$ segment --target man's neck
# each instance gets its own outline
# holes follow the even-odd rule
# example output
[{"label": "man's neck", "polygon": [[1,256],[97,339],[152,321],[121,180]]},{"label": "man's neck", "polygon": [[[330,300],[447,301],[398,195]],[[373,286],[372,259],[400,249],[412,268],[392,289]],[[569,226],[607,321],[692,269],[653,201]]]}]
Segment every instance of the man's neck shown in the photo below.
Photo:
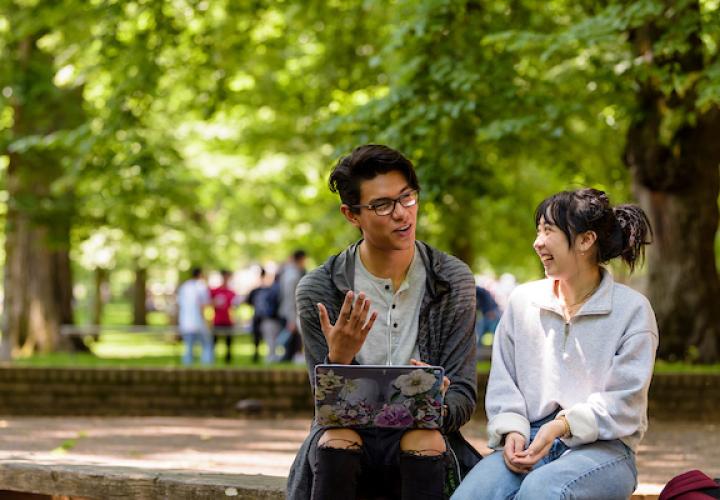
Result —
[{"label": "man's neck", "polygon": [[391,279],[395,290],[399,288],[406,276],[413,259],[415,251],[415,246],[414,244],[405,250],[386,251],[374,249],[364,241],[360,245],[360,258],[364,267],[374,276],[387,279]]}]

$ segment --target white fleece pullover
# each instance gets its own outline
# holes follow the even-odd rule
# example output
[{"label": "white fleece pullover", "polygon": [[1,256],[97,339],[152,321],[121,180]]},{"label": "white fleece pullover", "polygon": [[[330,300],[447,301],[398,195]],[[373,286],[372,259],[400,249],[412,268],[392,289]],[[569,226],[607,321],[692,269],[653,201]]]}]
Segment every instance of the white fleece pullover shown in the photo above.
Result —
[{"label": "white fleece pullover", "polygon": [[486,409],[488,420],[489,448],[499,448],[504,434],[515,430],[529,439],[530,423],[546,417],[559,408],[568,421],[573,437],[562,440],[570,447],[602,440],[620,439],[634,451],[647,429],[647,397],[658,341],[657,325],[652,308],[644,296],[624,285],[616,284],[608,271],[603,269],[600,287],[566,326],[559,301],[553,293],[553,279],[547,279],[520,285],[513,293],[495,334],[492,363],[486,394]]}]

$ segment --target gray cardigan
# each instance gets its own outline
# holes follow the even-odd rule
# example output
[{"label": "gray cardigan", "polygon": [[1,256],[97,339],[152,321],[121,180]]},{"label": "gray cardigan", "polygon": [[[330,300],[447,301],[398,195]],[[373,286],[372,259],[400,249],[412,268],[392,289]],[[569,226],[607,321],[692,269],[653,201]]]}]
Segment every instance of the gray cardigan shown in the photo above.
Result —
[{"label": "gray cardigan", "polygon": [[[462,476],[480,459],[480,455],[460,435],[459,430],[471,417],[475,409],[477,396],[474,325],[476,312],[474,279],[468,267],[458,259],[433,248],[422,242],[416,242],[416,248],[426,269],[425,293],[421,304],[418,337],[418,346],[421,360],[432,365],[443,366],[451,384],[445,396],[447,414],[443,420],[443,433],[447,438]],[[328,348],[320,326],[316,304],[320,302],[327,307],[331,323],[335,323],[346,292],[353,289],[355,257],[360,241],[338,255],[332,257],[323,265],[307,274],[299,283],[296,293],[297,310],[309,373],[312,380],[315,365],[326,361]],[[310,497],[312,485],[312,473],[308,460],[309,449],[316,441],[320,429],[314,421],[310,433],[298,452],[289,475],[287,487],[287,498],[291,500],[306,499]]]}]

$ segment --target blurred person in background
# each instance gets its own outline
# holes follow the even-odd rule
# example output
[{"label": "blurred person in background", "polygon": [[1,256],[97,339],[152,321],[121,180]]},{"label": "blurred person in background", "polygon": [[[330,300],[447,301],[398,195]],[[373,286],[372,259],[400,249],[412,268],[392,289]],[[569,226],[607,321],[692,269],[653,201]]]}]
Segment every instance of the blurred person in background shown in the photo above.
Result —
[{"label": "blurred person in background", "polygon": [[259,362],[259,346],[262,339],[265,343],[268,351],[266,360],[269,364],[280,360],[276,352],[278,337],[282,329],[282,323],[278,316],[279,296],[279,283],[276,278],[271,285],[266,284],[267,274],[265,269],[260,267],[260,284],[249,293],[245,302],[253,307],[253,314],[251,331],[253,336],[254,346],[253,362]]},{"label": "blurred person in background", "polygon": [[477,284],[476,291],[477,317],[475,330],[477,346],[477,355],[478,359],[489,359],[491,352],[491,341],[489,342],[484,338],[487,333],[493,335],[500,319],[501,313],[499,306],[491,292],[487,289]]},{"label": "blurred person in background", "polygon": [[224,337],[226,347],[225,360],[226,364],[230,364],[232,360],[232,344],[234,336],[234,328],[235,324],[232,315],[231,308],[235,305],[236,297],[236,293],[229,287],[229,282],[232,277],[232,273],[224,268],[220,273],[222,280],[221,285],[210,290],[210,295],[214,311],[213,324],[213,346],[217,344],[218,338]]},{"label": "blurred person in background", "polygon": [[212,364],[214,360],[214,350],[213,339],[204,316],[204,309],[211,304],[209,291],[203,277],[202,268],[196,267],[191,270],[191,278],[182,283],[177,292],[178,322],[178,329],[184,343],[185,349],[182,360],[184,365],[191,365],[194,361],[194,345],[199,342],[202,350],[200,359],[203,364]]},{"label": "blurred person in background", "polygon": [[290,361],[298,363],[304,363],[302,352],[302,340],[300,336],[296,315],[295,291],[300,280],[305,274],[306,252],[301,249],[294,251],[289,260],[279,272],[279,315],[284,324],[283,335],[281,341],[285,349],[281,361]]}]

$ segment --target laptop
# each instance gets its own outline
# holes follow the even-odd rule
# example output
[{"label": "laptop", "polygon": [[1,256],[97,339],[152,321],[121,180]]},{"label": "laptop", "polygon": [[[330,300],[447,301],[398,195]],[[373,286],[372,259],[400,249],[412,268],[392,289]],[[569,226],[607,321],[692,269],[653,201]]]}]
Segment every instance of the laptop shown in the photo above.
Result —
[{"label": "laptop", "polygon": [[411,428],[436,429],[442,427],[443,397],[441,389],[444,376],[444,368],[436,366],[339,365],[320,364],[315,367],[314,399],[315,403],[315,417],[318,424],[325,427],[374,428],[407,429]]}]

